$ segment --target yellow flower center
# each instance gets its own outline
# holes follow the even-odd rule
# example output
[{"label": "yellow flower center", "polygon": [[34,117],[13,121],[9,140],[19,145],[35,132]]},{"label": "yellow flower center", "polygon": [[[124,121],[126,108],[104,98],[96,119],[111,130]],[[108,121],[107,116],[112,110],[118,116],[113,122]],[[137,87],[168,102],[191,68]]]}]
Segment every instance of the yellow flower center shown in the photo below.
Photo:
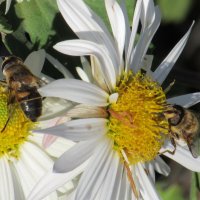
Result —
[{"label": "yellow flower center", "polygon": [[[20,146],[26,141],[28,136],[29,136],[31,128],[33,128],[35,124],[28,119],[27,119],[20,107],[18,103],[10,105],[9,104],[10,108],[8,111],[8,93],[5,87],[1,86],[0,87],[0,157],[6,155],[10,157],[13,157],[18,158],[20,154]],[[5,126],[6,123],[8,119],[9,118],[8,124]]]},{"label": "yellow flower center", "polygon": [[168,124],[167,120],[163,116],[163,112],[165,108],[166,104],[166,98],[165,94],[162,89],[157,83],[153,81],[148,77],[140,72],[134,75],[131,71],[123,76],[125,77],[120,81],[119,85],[116,89],[119,95],[117,102],[112,104],[108,109],[110,114],[108,126],[108,136],[114,140],[114,149],[118,151],[121,155],[122,149],[126,154],[131,165],[138,162],[142,162],[149,161],[155,158],[159,151],[164,141],[166,134],[168,134]]}]

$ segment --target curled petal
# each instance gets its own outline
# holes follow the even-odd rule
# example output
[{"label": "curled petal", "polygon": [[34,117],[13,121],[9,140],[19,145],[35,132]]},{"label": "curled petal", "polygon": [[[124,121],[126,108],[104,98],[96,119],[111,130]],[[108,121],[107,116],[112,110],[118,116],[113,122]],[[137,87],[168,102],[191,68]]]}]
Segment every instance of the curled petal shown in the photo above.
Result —
[{"label": "curled petal", "polygon": [[101,69],[106,82],[108,86],[111,90],[113,90],[116,84],[116,72],[115,67],[119,65],[117,65],[113,64],[113,63],[110,56],[109,56],[103,48],[103,47],[93,42],[85,40],[70,40],[62,42],[56,44],[54,47],[57,50],[63,53],[70,55],[79,56],[90,55],[94,55],[99,61],[101,65]]},{"label": "curled petal", "polygon": [[93,42],[97,44],[99,45],[97,46],[102,46],[105,52],[112,60],[112,62],[116,68],[117,69],[119,65],[119,57],[117,51],[116,51],[114,42],[111,35],[110,34],[103,22],[82,0],[57,0],[58,5],[59,9],[67,23],[71,28],[78,36],[81,39]]}]

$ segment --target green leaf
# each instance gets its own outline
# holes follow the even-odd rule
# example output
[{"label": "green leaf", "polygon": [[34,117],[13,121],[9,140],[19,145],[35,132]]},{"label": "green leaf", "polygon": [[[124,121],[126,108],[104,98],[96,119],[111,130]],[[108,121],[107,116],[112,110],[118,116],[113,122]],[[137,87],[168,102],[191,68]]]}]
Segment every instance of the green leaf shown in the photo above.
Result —
[{"label": "green leaf", "polygon": [[59,11],[55,0],[31,0],[29,1],[24,1],[21,3],[13,3],[7,15],[6,16],[10,24],[12,24],[14,32],[6,36],[4,42],[5,46],[7,46],[10,53],[14,54],[24,59],[31,51],[37,50],[44,47],[46,51],[51,52],[54,44],[61,41],[68,39],[75,38],[75,35],[67,25]]},{"label": "green leaf", "polygon": [[58,10],[56,3],[56,1],[42,0],[33,0],[29,1],[24,1],[20,3],[15,4],[15,9],[17,17],[22,20],[20,25],[17,30],[25,30],[30,36],[30,40],[34,43],[38,42],[39,47],[41,47],[45,44],[47,43],[49,37],[56,34],[54,30],[52,30],[52,26],[54,18]]},{"label": "green leaf", "polygon": [[192,5],[193,1],[189,0],[157,0],[159,6],[161,10],[162,15],[162,19],[167,22],[178,22],[176,23],[183,21],[186,17]]},{"label": "green leaf", "polygon": [[56,31],[52,29],[55,17],[58,12],[58,7],[57,9],[56,1],[42,0],[43,1],[37,0],[32,0],[30,1],[24,1],[21,3],[13,3],[7,15],[6,16],[10,24],[12,24],[14,32],[11,34],[6,36],[4,43],[8,48],[9,52],[22,57],[26,57],[23,55],[28,55],[29,51],[36,50],[43,47],[48,44],[51,38],[56,35]]}]

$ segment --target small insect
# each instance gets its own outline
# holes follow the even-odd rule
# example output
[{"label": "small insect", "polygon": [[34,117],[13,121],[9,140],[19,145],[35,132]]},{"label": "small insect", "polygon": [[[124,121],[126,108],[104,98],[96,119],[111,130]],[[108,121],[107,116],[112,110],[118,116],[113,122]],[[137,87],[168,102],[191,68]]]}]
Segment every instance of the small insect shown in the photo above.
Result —
[{"label": "small insect", "polygon": [[190,110],[178,105],[170,105],[167,110],[164,114],[169,123],[170,128],[169,129],[171,136],[171,141],[175,148],[174,153],[176,149],[176,144],[175,139],[183,139],[186,143],[193,157],[196,158],[198,155],[198,145],[197,139],[200,132],[200,129],[199,118],[198,114]]},{"label": "small insect", "polygon": [[1,66],[2,71],[5,78],[6,79],[4,83],[5,83],[9,93],[8,96],[8,110],[9,116],[4,128],[0,131],[3,132],[7,125],[14,109],[13,106],[15,103],[19,103],[22,110],[28,119],[29,119],[34,122],[38,120],[36,119],[41,115],[42,111],[42,98],[38,91],[37,90],[41,85],[41,81],[39,78],[32,74],[30,70],[26,67],[21,59],[15,56],[8,56],[10,57],[5,57],[5,58]]}]

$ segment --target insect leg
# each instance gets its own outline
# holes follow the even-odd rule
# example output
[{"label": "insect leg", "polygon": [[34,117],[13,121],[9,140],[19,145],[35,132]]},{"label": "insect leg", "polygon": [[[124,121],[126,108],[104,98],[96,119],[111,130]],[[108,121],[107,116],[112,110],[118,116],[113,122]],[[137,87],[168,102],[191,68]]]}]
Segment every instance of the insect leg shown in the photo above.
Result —
[{"label": "insect leg", "polygon": [[175,154],[176,148],[176,143],[174,138],[172,137],[170,137],[171,143],[174,147],[174,150],[173,151],[169,150],[166,150],[160,153],[159,154],[159,155],[165,153],[169,153],[173,155]]}]

